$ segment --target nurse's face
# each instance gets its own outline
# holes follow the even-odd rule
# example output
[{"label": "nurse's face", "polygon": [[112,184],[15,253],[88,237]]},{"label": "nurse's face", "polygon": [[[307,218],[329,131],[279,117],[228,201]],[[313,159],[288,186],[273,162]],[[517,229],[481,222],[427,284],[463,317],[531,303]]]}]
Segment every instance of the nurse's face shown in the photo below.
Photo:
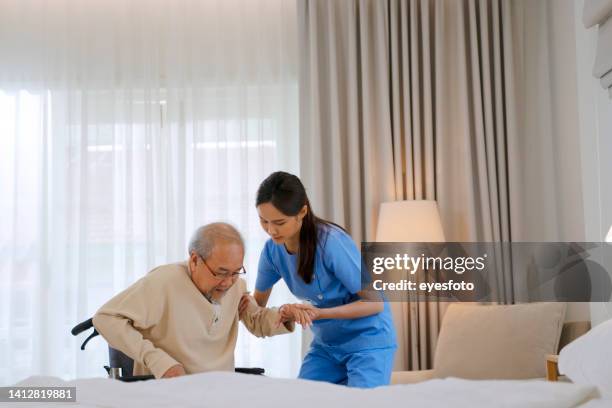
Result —
[{"label": "nurse's face", "polygon": [[261,225],[264,230],[272,239],[276,244],[285,244],[289,241],[299,238],[299,233],[302,225],[302,221],[307,212],[307,208],[305,204],[298,214],[293,216],[289,216],[283,213],[272,204],[268,202],[257,206]]}]

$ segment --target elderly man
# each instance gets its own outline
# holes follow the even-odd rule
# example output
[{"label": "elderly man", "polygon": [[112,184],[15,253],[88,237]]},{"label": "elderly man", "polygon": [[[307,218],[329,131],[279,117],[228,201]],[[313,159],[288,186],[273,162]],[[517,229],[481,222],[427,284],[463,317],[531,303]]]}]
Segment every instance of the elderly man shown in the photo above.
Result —
[{"label": "elderly man", "polygon": [[238,319],[242,321],[249,331],[259,337],[287,333],[293,330],[293,323],[279,314],[277,310],[258,307],[246,294],[246,282],[238,277],[243,273],[244,243],[238,231],[230,225],[222,223],[214,223],[198,228],[189,245],[189,261],[157,267],[124,291],[117,295],[99,309],[93,319],[94,326],[113,348],[120,350],[134,360],[134,375],[152,374],[158,379],[205,371],[234,369],[234,351],[238,330]]}]

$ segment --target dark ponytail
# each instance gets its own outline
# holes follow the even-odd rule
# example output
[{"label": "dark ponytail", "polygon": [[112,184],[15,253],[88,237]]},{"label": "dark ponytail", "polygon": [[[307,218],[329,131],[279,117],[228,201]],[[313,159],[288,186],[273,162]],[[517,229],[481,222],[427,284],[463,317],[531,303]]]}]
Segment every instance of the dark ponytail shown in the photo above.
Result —
[{"label": "dark ponytail", "polygon": [[285,172],[274,172],[261,183],[257,192],[256,202],[256,206],[266,203],[271,203],[274,207],[287,216],[296,216],[305,204],[307,208],[307,212],[302,221],[302,225],[300,231],[300,239],[298,253],[298,264],[297,271],[299,276],[307,283],[311,283],[313,275],[315,256],[319,238],[318,229],[320,225],[337,225],[316,216],[313,212],[304,187],[302,183],[298,177]]}]

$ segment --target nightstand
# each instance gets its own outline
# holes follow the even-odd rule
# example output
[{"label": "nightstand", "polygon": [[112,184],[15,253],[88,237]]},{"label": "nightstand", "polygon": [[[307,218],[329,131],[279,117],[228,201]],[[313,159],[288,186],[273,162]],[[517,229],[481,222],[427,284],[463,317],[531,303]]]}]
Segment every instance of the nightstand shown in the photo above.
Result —
[{"label": "nightstand", "polygon": [[548,354],[550,355],[546,355],[546,377],[547,381],[558,381],[559,377],[558,366],[558,355]]}]

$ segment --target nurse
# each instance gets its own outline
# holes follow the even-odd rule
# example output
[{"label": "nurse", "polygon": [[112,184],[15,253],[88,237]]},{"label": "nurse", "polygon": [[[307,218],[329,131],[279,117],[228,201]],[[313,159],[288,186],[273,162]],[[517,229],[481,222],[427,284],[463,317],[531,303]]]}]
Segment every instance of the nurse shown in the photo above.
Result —
[{"label": "nurse", "polygon": [[347,385],[351,387],[369,388],[389,384],[396,347],[395,333],[389,306],[385,300],[365,301],[366,293],[361,291],[361,259],[359,251],[352,239],[340,226],[316,217],[313,213],[304,187],[298,177],[284,172],[275,172],[262,182],[257,192],[256,205],[262,228],[272,237],[266,243],[260,257],[254,298],[261,307],[266,305],[275,283],[283,279],[292,293],[298,298],[309,303],[283,305],[280,310],[284,318],[291,318],[306,327],[312,326],[313,341],[300,369],[299,378]]}]

